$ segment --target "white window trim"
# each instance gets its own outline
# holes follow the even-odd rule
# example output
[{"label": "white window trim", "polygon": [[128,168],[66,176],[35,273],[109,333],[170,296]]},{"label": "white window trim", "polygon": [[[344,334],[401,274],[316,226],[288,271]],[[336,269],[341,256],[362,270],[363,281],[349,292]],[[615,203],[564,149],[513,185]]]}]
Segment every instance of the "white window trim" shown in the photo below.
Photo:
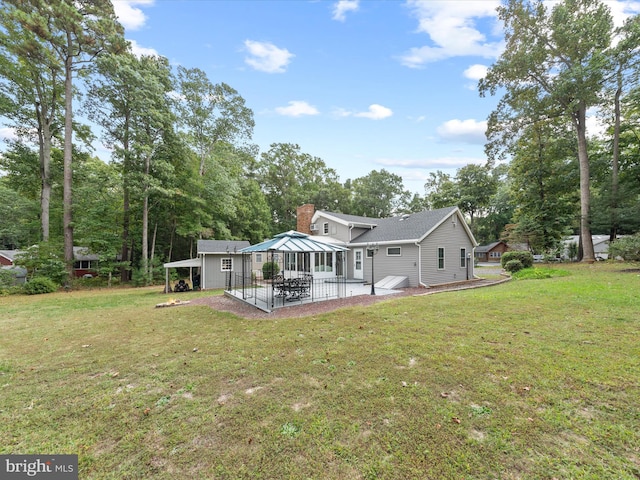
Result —
[{"label": "white window trim", "polygon": [[323,235],[328,235],[329,233],[329,222],[324,222],[323,225]]},{"label": "white window trim", "polygon": [[[221,259],[221,271],[224,272],[228,272],[233,271],[233,258],[224,257],[222,258]],[[230,268],[224,268],[226,261],[230,261]]]},{"label": "white window trim", "polygon": [[[460,248],[460,255],[461,253],[460,260],[460,267],[461,269],[465,269],[467,266],[468,259],[467,258],[467,249],[465,248]],[[461,254],[464,252],[464,255]]]},{"label": "white window trim", "polygon": [[[402,256],[402,252],[401,247],[387,247],[386,252],[387,256],[395,257],[399,257]],[[391,249],[398,249],[400,253],[396,254],[390,254],[389,251]]]}]

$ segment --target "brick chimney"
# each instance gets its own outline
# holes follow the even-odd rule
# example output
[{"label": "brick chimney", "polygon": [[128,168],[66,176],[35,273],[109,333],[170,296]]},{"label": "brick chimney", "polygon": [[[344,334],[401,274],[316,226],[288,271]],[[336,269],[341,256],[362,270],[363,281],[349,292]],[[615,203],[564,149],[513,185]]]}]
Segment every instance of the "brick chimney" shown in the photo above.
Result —
[{"label": "brick chimney", "polygon": [[315,212],[315,208],[313,204],[306,204],[298,207],[296,213],[297,219],[297,231],[303,233],[308,234],[312,234],[310,227],[312,218]]}]

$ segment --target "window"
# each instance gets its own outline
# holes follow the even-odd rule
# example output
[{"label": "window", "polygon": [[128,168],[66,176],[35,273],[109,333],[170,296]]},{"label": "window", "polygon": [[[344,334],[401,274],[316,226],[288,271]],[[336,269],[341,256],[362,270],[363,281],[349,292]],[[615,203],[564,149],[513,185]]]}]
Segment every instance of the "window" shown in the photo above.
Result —
[{"label": "window", "polygon": [[233,258],[222,258],[221,261],[221,271],[233,271]]},{"label": "window", "polygon": [[263,262],[262,257],[262,253],[256,253],[256,263],[261,263]]},{"label": "window", "polygon": [[438,267],[439,270],[443,270],[445,267],[445,251],[444,247],[440,247],[437,249]]},{"label": "window", "polygon": [[286,252],[284,255],[284,269],[286,270],[295,271],[296,269],[296,253]]},{"label": "window", "polygon": [[323,233],[324,235],[328,235],[329,233],[329,224],[330,223],[327,222],[323,223]]},{"label": "window", "polygon": [[388,247],[387,250],[387,256],[401,256],[401,247]]},{"label": "window", "polygon": [[467,262],[466,255],[466,250],[465,248],[461,248],[460,251],[460,267],[462,268],[466,268],[466,260]]},{"label": "window", "polygon": [[314,272],[333,272],[333,252],[316,252],[315,257]]},{"label": "window", "polygon": [[82,260],[80,261],[76,261],[74,264],[74,268],[77,269],[91,269],[92,267],[92,261],[88,260]]},{"label": "window", "polygon": [[493,258],[501,258],[501,252],[497,251],[493,251],[495,252],[490,252],[490,257]]}]

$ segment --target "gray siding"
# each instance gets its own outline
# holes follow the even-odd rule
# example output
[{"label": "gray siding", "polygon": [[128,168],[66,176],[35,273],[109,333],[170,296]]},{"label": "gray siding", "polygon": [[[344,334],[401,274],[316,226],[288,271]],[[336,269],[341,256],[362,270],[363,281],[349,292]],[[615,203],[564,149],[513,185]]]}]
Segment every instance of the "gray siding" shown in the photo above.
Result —
[{"label": "gray siding", "polygon": [[[438,228],[425,238],[421,244],[421,254],[422,258],[421,267],[422,282],[427,285],[434,285],[459,281],[467,280],[467,269],[460,266],[460,249],[465,248],[467,254],[473,254],[473,245],[463,228],[459,223],[454,227],[451,221],[447,218]],[[445,267],[442,271],[438,269],[438,247],[443,247],[445,251]],[[472,255],[469,267],[469,276],[473,279],[473,255]]]},{"label": "gray siding", "polygon": [[[202,289],[217,289],[224,288],[226,284],[228,276],[228,272],[221,271],[221,258],[228,258],[228,255],[224,254],[206,254],[204,257],[204,268],[203,275],[201,275]],[[233,274],[242,270],[242,255],[233,255]]]},{"label": "gray siding", "polygon": [[[409,287],[415,287],[419,286],[418,270],[418,247],[414,244],[387,244],[379,246],[378,252],[374,257],[374,281],[377,282],[388,276],[404,276],[408,277]],[[371,272],[372,262],[370,257],[366,257],[366,248],[364,248],[365,253],[364,268],[364,278],[365,282],[371,282]],[[401,256],[387,256],[387,249],[390,247],[401,247]]]}]

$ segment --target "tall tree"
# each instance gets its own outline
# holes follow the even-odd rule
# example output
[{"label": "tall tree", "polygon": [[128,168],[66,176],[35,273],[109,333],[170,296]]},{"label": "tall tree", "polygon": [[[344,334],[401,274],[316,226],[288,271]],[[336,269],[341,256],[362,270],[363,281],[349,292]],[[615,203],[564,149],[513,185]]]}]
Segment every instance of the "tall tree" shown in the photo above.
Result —
[{"label": "tall tree", "polygon": [[205,174],[206,159],[210,156],[216,143],[222,141],[232,144],[241,141],[251,139],[254,127],[253,112],[246,106],[243,98],[231,87],[224,83],[213,85],[204,72],[197,68],[188,69],[179,65],[178,70],[178,82],[179,100],[177,104],[180,121],[183,127],[188,144],[194,149],[200,160],[199,172],[201,176]]},{"label": "tall tree", "polygon": [[269,152],[263,152],[257,166],[257,178],[261,185],[266,196],[272,216],[275,228],[280,231],[296,229],[296,210],[298,206],[308,203],[313,203],[319,209],[332,208],[342,197],[341,185],[337,174],[334,169],[328,168],[323,160],[300,151],[300,146],[293,144],[272,144]]},{"label": "tall tree", "polygon": [[611,41],[613,25],[611,16],[607,7],[597,0],[565,0],[555,5],[549,13],[543,1],[510,0],[498,8],[498,16],[504,22],[506,47],[499,59],[493,64],[480,84],[480,95],[495,94],[498,88],[504,87],[509,95],[515,98],[521,91],[529,94],[533,85],[537,94],[535,101],[539,105],[545,104],[548,109],[557,108],[569,119],[576,135],[580,177],[580,232],[583,249],[583,261],[591,262],[595,261],[590,223],[590,178],[586,131],[586,112],[589,107],[596,105],[608,68],[606,53]]},{"label": "tall tree", "polygon": [[91,117],[104,127],[107,143],[114,148],[114,154],[122,163],[123,199],[123,227],[122,258],[124,262],[129,258],[130,238],[130,206],[134,193],[140,202],[141,214],[141,254],[143,275],[148,279],[149,271],[149,197],[152,191],[164,188],[154,175],[154,168],[166,168],[152,165],[157,152],[172,129],[173,117],[168,95],[172,88],[172,82],[169,64],[165,58],[152,56],[135,57],[133,54],[122,54],[104,56],[98,63],[101,78],[95,83],[91,93]]},{"label": "tall tree", "polygon": [[43,50],[43,56],[50,68],[60,70],[64,78],[64,155],[63,168],[64,172],[63,191],[64,257],[68,272],[71,278],[73,263],[72,181],[73,117],[73,94],[74,76],[85,66],[91,64],[96,57],[107,49],[122,50],[125,44],[122,26],[117,22],[112,3],[108,0],[5,0],[11,6],[9,14],[18,29],[31,32]]},{"label": "tall tree", "polygon": [[40,201],[41,236],[44,242],[49,241],[50,225],[50,209],[52,182],[51,175],[51,158],[52,142],[62,123],[60,116],[63,82],[62,67],[56,62],[50,62],[46,48],[38,40],[37,36],[31,31],[22,27],[18,19],[18,12],[11,5],[2,3],[0,10],[0,77],[6,80],[0,83],[0,95],[4,98],[0,105],[0,114],[8,118],[21,141],[33,141],[33,132],[36,132],[35,142],[39,146],[40,178],[41,182]]},{"label": "tall tree", "polygon": [[403,202],[407,197],[401,177],[383,169],[379,171],[373,170],[366,176],[355,179],[352,184],[353,192],[353,201],[351,213],[376,218],[385,218],[398,213]]}]

